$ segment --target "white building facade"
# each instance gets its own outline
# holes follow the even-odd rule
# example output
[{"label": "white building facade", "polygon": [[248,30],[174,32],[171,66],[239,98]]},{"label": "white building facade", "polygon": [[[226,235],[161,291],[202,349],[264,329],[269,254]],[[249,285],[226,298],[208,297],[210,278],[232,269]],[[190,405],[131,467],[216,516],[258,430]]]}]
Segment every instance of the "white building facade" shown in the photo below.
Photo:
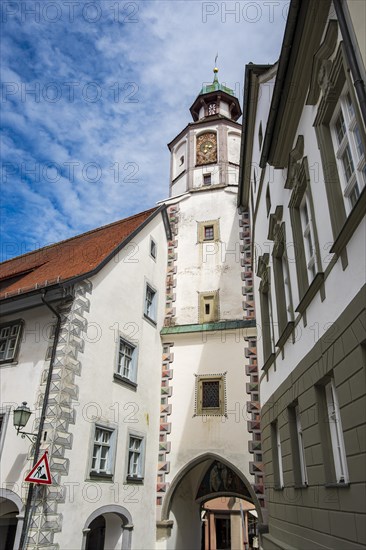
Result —
[{"label": "white building facade", "polygon": [[273,66],[248,65],[246,69],[240,196],[239,204],[250,209],[255,274],[254,283],[259,344],[258,357],[263,451],[269,532],[263,535],[263,547],[268,549],[291,548],[305,549],[336,548],[361,549],[365,544],[365,441],[360,435],[365,429],[365,274],[365,196],[366,173],[364,30],[357,22],[366,20],[364,2],[291,2],[281,55],[278,63]]},{"label": "white building facade", "polygon": [[[165,209],[161,207],[22,257],[2,264],[4,269],[13,268],[13,276],[3,280],[2,310],[1,409],[1,520],[2,548],[21,548],[22,528],[25,547],[70,550],[104,548],[145,548],[154,546],[156,526],[154,508],[158,443],[161,344],[160,335],[165,313],[165,276],[169,227]],[[52,486],[41,488],[30,502],[27,498],[29,484],[22,482],[34,462],[34,443],[17,435],[13,424],[12,412],[25,399],[33,414],[25,430],[40,435],[38,456],[48,451],[52,481]],[[83,262],[98,265],[89,273],[53,284],[51,280],[41,289],[25,288],[33,271],[41,284],[43,275],[39,270],[65,272],[66,259],[75,273],[83,267]],[[18,339],[14,346],[9,335],[19,325]],[[14,283],[14,261],[20,279]],[[12,290],[14,284],[22,289],[19,293]],[[41,409],[46,398],[46,409]]]}]

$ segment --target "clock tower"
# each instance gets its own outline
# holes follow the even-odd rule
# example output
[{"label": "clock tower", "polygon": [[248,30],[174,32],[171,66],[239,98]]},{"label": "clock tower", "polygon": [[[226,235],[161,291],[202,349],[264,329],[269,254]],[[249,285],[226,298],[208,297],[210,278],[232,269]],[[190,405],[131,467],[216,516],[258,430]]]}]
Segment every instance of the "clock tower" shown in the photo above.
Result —
[{"label": "clock tower", "polygon": [[[163,348],[158,476],[157,481],[157,522],[158,548],[208,548],[210,538],[214,536],[208,525],[202,530],[203,520],[211,514],[204,506],[216,498],[223,498],[227,505],[231,499],[239,499],[246,510],[255,510],[261,522],[261,500],[253,486],[253,448],[260,449],[260,444],[253,446],[253,434],[259,430],[259,423],[251,425],[252,431],[248,432],[248,421],[256,420],[256,405],[248,396],[248,388],[253,381],[256,332],[251,287],[244,291],[243,285],[251,275],[250,268],[249,214],[238,210],[237,203],[241,126],[237,121],[241,115],[240,105],[232,90],[219,82],[216,67],[212,84],[203,86],[190,109],[193,120],[168,144],[171,154],[170,197],[166,202],[173,236],[168,246],[165,325],[161,333]],[[256,476],[257,487],[261,482],[261,476]],[[249,516],[245,513],[248,530]]]},{"label": "clock tower", "polygon": [[171,152],[171,174],[170,195],[175,196],[188,191],[197,189],[207,186],[230,185],[237,185],[240,148],[241,125],[236,122],[241,115],[240,103],[231,89],[219,83],[217,74],[219,69],[215,68],[213,84],[203,86],[200,92],[190,108],[193,122],[189,123],[168,146]]}]

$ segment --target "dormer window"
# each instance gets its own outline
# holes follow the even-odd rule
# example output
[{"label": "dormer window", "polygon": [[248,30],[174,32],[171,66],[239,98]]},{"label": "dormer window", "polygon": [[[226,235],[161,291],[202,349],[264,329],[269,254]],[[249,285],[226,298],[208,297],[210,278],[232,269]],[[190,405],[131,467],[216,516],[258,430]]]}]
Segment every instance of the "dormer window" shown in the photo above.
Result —
[{"label": "dormer window", "polygon": [[216,112],[217,108],[216,103],[211,103],[210,105],[209,103],[208,110],[208,116],[211,116],[216,114]]}]

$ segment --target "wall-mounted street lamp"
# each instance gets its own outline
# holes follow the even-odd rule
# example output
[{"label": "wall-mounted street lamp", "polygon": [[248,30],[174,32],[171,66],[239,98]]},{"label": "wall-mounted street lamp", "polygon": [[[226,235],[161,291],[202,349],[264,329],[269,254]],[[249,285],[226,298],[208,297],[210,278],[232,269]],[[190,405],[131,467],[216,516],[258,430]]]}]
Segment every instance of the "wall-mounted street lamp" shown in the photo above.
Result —
[{"label": "wall-mounted street lamp", "polygon": [[21,434],[22,438],[28,437],[29,440],[33,442],[37,438],[37,434],[21,431],[26,425],[31,415],[32,414],[30,410],[27,406],[27,402],[23,402],[22,405],[18,406],[13,412],[13,423],[18,435]]}]

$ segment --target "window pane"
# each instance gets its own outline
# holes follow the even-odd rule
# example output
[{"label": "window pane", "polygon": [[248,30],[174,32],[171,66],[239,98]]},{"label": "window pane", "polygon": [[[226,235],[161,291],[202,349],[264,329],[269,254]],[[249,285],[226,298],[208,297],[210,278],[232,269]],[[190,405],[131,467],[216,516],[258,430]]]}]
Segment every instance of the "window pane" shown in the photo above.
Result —
[{"label": "window pane", "polygon": [[336,131],[338,143],[340,145],[344,136],[345,136],[346,132],[344,118],[342,112],[340,112],[335,124]]},{"label": "window pane", "polygon": [[211,226],[205,226],[204,229],[204,239],[207,240],[213,240],[214,238],[214,228],[211,224]]},{"label": "window pane", "polygon": [[354,167],[350,150],[348,143],[342,156],[342,160],[344,171],[345,177],[347,182],[349,181],[354,171]]},{"label": "window pane", "polygon": [[220,405],[220,381],[202,381],[202,408],[218,408]]}]

